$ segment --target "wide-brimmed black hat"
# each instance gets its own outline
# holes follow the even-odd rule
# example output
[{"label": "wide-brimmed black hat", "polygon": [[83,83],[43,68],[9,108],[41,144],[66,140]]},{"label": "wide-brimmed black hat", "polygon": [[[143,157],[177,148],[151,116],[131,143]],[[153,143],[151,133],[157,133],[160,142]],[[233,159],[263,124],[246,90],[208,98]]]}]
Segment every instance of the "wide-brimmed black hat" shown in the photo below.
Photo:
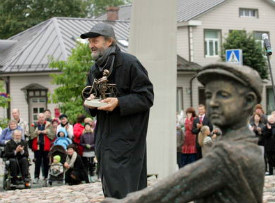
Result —
[{"label": "wide-brimmed black hat", "polygon": [[82,39],[98,37],[98,36],[102,36],[111,37],[115,39],[115,34],[112,26],[108,24],[104,23],[99,23],[95,25],[94,25],[90,31],[86,33],[80,35],[80,36]]}]

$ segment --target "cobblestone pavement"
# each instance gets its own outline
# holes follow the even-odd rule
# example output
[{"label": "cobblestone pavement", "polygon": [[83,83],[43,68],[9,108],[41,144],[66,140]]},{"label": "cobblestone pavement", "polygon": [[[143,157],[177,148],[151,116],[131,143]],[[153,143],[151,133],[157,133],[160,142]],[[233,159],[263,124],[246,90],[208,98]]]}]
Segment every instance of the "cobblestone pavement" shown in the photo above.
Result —
[{"label": "cobblestone pavement", "polygon": [[[36,202],[43,203],[54,203],[56,202],[61,203],[80,202],[87,203],[85,202],[96,203],[101,201],[104,199],[103,194],[101,188],[101,182],[95,182],[95,183],[76,185],[78,186],[68,186],[68,185],[48,187],[32,189],[18,190],[8,191],[4,192],[0,192],[0,202],[7,203],[29,202],[36,203]],[[275,202],[275,176],[266,176],[265,181],[264,195],[263,199],[263,203],[268,203]],[[149,184],[154,184],[155,179],[149,180]]]}]

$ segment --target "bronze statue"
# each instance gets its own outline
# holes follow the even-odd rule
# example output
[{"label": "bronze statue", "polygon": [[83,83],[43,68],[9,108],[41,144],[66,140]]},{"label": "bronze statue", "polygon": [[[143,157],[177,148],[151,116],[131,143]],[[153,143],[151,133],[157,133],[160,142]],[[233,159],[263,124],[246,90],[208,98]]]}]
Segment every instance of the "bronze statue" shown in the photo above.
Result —
[{"label": "bronze statue", "polygon": [[265,171],[263,155],[261,150],[257,145],[257,137],[248,129],[248,119],[252,112],[255,105],[261,101],[262,83],[258,73],[254,70],[246,66],[236,66],[229,64],[220,63],[206,66],[197,76],[198,80],[205,86],[206,106],[208,115],[212,123],[221,129],[222,134],[212,148],[204,158],[192,164],[186,166],[174,174],[160,181],[151,187],[145,189],[134,193],[128,194],[126,198],[120,200],[108,199],[102,202],[145,203],[167,202],[168,203],[179,202],[183,203],[193,201],[201,203],[223,203],[227,202],[246,203],[261,203],[262,199],[264,182],[264,175]]},{"label": "bronze statue", "polygon": [[[103,76],[102,77],[98,79],[94,79],[93,84],[92,86],[86,86],[82,91],[82,96],[84,100],[85,98],[84,104],[85,106],[93,108],[94,107],[98,107],[106,105],[106,103],[99,102],[102,100],[106,98],[107,97],[112,97],[116,96],[116,86],[117,85],[108,83],[108,79],[109,75],[110,75],[109,70],[105,69],[103,72]],[[95,97],[95,99],[91,100],[89,98],[92,93]]]}]

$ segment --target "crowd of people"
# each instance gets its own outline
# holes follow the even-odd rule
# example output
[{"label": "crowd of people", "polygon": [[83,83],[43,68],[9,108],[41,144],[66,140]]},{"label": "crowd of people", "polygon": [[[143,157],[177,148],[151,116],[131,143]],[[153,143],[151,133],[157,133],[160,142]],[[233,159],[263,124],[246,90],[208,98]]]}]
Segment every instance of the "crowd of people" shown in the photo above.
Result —
[{"label": "crowd of people", "polygon": [[[194,162],[207,154],[211,147],[217,139],[222,133],[218,128],[212,125],[210,121],[205,114],[205,105],[199,105],[198,110],[198,115],[196,115],[195,109],[192,107],[186,108],[185,115],[181,114],[177,114],[177,123],[176,127],[177,137],[177,163],[179,168],[183,167],[186,165]],[[262,149],[265,162],[265,167],[266,175],[273,175],[273,167],[275,167],[275,111],[270,114],[269,116],[265,115],[264,111],[261,104],[256,104],[253,114],[247,123],[251,131],[253,131],[258,139],[258,144]]]},{"label": "crowd of people", "polygon": [[[91,177],[95,175],[96,161],[94,150],[95,143],[94,134],[94,130],[96,122],[92,119],[83,115],[79,115],[77,118],[77,122],[73,125],[69,123],[68,115],[62,114],[57,118],[52,118],[50,110],[48,109],[43,113],[38,114],[38,121],[33,123],[29,127],[27,123],[21,118],[19,109],[12,109],[12,118],[9,122],[7,128],[1,129],[0,144],[5,147],[3,158],[10,160],[11,180],[12,184],[16,184],[16,177],[19,171],[22,172],[22,175],[25,182],[29,182],[32,175],[29,174],[29,165],[34,161],[35,168],[33,176],[33,184],[37,184],[41,178],[40,171],[42,168],[42,173],[43,185],[46,186],[48,182],[48,177],[51,170],[51,165],[55,165],[54,170],[59,164],[64,172],[65,182],[70,185],[79,184],[83,182],[88,183],[95,180]],[[63,161],[59,155],[54,156],[52,160],[49,153],[54,146],[60,146],[65,152],[66,157]],[[29,153],[34,152],[34,159],[30,160]]]},{"label": "crowd of people", "polygon": [[180,169],[188,164],[192,163],[201,158],[205,154],[206,148],[209,142],[206,140],[211,140],[215,139],[216,134],[210,134],[213,130],[213,126],[208,118],[207,119],[206,113],[205,106],[201,104],[198,108],[198,115],[196,115],[195,109],[192,107],[187,108],[185,112],[186,113],[186,117],[181,116],[177,115],[177,163]]}]

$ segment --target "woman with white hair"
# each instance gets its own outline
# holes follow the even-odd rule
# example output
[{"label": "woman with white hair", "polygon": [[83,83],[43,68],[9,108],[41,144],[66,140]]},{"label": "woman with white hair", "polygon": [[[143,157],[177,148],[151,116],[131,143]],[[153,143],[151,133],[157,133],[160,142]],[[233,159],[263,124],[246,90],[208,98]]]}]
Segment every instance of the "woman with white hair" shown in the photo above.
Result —
[{"label": "woman with white hair", "polygon": [[[12,139],[12,134],[14,130],[21,130],[23,133],[23,129],[19,126],[18,127],[18,122],[15,120],[10,120],[9,122],[9,126],[2,131],[0,138],[0,143],[1,145],[5,145],[8,141]],[[22,135],[22,139],[24,140],[25,139],[24,135]]]}]

